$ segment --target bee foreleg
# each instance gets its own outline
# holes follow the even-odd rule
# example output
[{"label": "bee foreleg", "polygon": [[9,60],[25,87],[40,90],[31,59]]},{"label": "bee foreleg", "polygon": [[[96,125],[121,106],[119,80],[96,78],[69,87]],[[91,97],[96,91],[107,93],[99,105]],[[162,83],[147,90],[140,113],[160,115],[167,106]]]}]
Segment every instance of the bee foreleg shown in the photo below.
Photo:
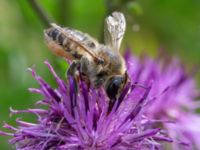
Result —
[{"label": "bee foreleg", "polygon": [[87,86],[89,90],[90,85],[90,81],[88,76],[89,74],[88,67],[90,66],[90,62],[86,57],[82,57],[80,61],[81,64],[80,69],[81,76],[83,80],[84,80],[87,85]]},{"label": "bee foreleg", "polygon": [[67,75],[70,75],[74,77],[77,73],[78,69],[80,66],[80,62],[78,61],[73,61],[71,65],[69,67],[67,71]]},{"label": "bee foreleg", "polygon": [[69,75],[72,76],[75,82],[73,83],[75,84],[74,87],[77,94],[78,91],[78,82],[79,80],[78,69],[80,66],[80,62],[78,61],[73,61],[71,65],[69,67],[66,74],[68,77]]}]

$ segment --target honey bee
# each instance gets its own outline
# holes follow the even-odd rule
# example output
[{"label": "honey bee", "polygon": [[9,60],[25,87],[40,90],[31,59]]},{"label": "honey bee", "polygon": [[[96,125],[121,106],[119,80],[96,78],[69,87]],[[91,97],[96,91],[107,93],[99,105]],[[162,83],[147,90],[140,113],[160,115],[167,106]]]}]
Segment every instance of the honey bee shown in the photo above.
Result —
[{"label": "honey bee", "polygon": [[53,23],[51,24],[51,28],[44,30],[44,34],[46,43],[50,50],[51,50],[56,54],[63,57],[73,61],[72,62],[67,72],[68,74],[73,76],[77,75],[77,72],[80,72],[91,85],[96,88],[103,86],[108,96],[112,100],[116,100],[122,90],[127,82],[128,76],[127,76],[125,63],[123,58],[119,52],[120,46],[125,32],[126,26],[126,22],[125,18],[123,14],[119,12],[113,12],[111,16],[108,16],[105,20],[105,26],[106,24],[105,33],[105,44],[101,44],[97,42],[94,38],[87,34],[74,29],[67,28],[63,28]]}]

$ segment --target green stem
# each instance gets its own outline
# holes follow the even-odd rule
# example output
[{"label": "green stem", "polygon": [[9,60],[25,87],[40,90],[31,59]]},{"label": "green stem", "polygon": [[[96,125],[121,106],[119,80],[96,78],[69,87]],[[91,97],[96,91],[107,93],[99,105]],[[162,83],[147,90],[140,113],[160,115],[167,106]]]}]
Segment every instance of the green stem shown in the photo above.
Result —
[{"label": "green stem", "polygon": [[35,12],[35,14],[36,12],[38,16],[43,23],[44,25],[48,27],[50,23],[54,22],[52,20],[51,18],[50,20],[50,18],[40,5],[37,1],[38,0],[28,0],[28,2],[32,8]]}]

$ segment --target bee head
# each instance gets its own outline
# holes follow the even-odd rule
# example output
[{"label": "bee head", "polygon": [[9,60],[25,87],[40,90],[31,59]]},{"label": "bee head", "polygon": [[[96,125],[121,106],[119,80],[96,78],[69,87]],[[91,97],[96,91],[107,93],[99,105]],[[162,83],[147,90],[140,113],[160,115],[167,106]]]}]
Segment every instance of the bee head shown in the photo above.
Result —
[{"label": "bee head", "polygon": [[109,98],[112,99],[116,99],[118,95],[125,85],[127,81],[127,76],[126,74],[124,75],[120,75],[112,76],[108,81],[105,88],[106,90],[106,92]]}]

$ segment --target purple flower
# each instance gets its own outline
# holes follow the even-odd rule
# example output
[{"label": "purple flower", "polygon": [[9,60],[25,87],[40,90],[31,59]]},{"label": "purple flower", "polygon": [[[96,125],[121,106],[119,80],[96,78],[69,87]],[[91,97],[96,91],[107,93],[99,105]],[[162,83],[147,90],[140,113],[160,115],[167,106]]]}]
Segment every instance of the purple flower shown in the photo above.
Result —
[{"label": "purple flower", "polygon": [[[145,110],[145,114],[154,121],[158,120],[158,125],[163,129],[167,130],[171,138],[178,141],[183,141],[189,143],[189,147],[184,147],[184,150],[189,150],[200,149],[200,114],[195,113],[196,108],[200,107],[200,102],[195,99],[200,95],[200,91],[198,91],[193,78],[192,75],[186,73],[183,65],[181,65],[177,59],[173,59],[172,61],[168,61],[168,64],[164,64],[164,62],[159,59],[153,59],[146,57],[142,59],[132,56],[128,50],[125,55],[127,65],[128,69],[127,70],[132,82],[134,81],[145,85],[149,83],[149,82],[153,82],[151,90],[149,94],[149,100],[147,108]],[[183,149],[182,145],[173,142],[170,149]]]},{"label": "purple flower", "polygon": [[[93,89],[92,87],[88,88],[84,82],[80,81],[78,85],[78,93],[75,86],[73,78],[69,77],[67,83],[63,80],[60,79],[54,71],[51,65],[46,60],[46,63],[54,77],[57,83],[57,88],[53,88],[35,73],[34,69],[31,69],[32,74],[39,84],[41,88],[30,88],[29,90],[34,93],[38,93],[44,96],[42,101],[37,102],[37,107],[38,108],[23,110],[15,110],[11,109],[11,114],[26,113],[32,113],[37,116],[37,120],[34,124],[17,119],[18,127],[14,127],[5,123],[4,127],[12,131],[10,133],[0,131],[0,135],[5,135],[12,136],[12,138],[9,142],[15,145],[17,150],[45,150],[49,149],[66,150],[125,150],[132,149],[136,150],[161,149],[163,144],[159,143],[163,141],[172,142],[164,130],[157,128],[153,128],[154,122],[147,119],[144,115],[145,110],[144,109],[147,102],[149,93],[151,89],[151,82],[148,82],[147,86],[140,86],[132,82],[128,83],[118,99],[116,100],[112,109],[109,109],[109,100],[103,89]],[[44,105],[49,107],[44,109],[38,105]]]}]

